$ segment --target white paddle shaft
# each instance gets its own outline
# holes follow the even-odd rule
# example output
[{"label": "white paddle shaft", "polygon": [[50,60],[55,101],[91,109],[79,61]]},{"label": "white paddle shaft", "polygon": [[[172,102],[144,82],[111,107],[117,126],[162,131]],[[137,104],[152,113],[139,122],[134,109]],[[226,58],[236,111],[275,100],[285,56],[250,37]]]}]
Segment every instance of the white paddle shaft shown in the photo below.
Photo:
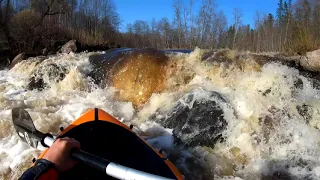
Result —
[{"label": "white paddle shaft", "polygon": [[[120,180],[173,180],[168,178],[167,178],[156,175],[155,175],[141,171],[127,167],[111,162],[108,164],[106,164],[106,166],[105,170],[106,174],[112,177],[116,178]],[[47,136],[44,140],[44,142],[47,146],[51,147],[54,142],[56,140],[51,137]]]}]

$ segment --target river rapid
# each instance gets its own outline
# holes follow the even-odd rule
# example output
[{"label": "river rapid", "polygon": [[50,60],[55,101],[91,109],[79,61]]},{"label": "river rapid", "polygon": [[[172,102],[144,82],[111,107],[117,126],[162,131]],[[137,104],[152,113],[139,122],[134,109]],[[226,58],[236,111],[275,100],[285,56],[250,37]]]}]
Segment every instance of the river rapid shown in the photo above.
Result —
[{"label": "river rapid", "polygon": [[[310,79],[301,75],[297,69],[272,62],[259,66],[252,59],[244,57],[239,68],[232,65],[219,62],[211,63],[201,60],[204,50],[196,49],[190,53],[167,53],[170,62],[174,62],[176,71],[163,81],[167,87],[150,95],[145,103],[138,105],[119,97],[119,90],[111,84],[97,85],[89,74],[94,71],[94,66],[90,63],[89,57],[93,53],[65,54],[54,55],[42,60],[35,58],[20,62],[10,70],[6,69],[0,71],[0,179],[16,179],[32,164],[32,159],[38,157],[42,151],[31,149],[27,144],[23,143],[15,133],[11,120],[11,109],[17,107],[26,109],[33,119],[37,130],[58,134],[60,126],[65,127],[90,109],[96,107],[104,110],[128,125],[133,124],[136,132],[146,139],[155,147],[162,150],[173,162],[187,179],[246,179],[250,180],[261,179],[265,180],[278,179],[320,179],[320,90],[315,87]],[[219,105],[225,124],[224,130],[219,133],[219,140],[212,145],[195,144],[188,146],[175,143],[173,135],[173,128],[166,128],[160,121],[168,114],[174,114],[177,103],[191,111],[196,106],[196,102],[206,102],[212,99]],[[58,80],[43,72],[42,79],[48,85],[43,90],[27,88],[31,77],[39,66],[46,67],[50,63],[67,70],[63,78]],[[197,123],[188,124],[196,131],[202,130]],[[200,112],[191,116],[197,119],[204,115]],[[212,96],[209,92],[214,92],[221,96],[224,102],[216,96]],[[181,132],[184,139],[192,138],[190,133],[186,135]],[[171,118],[170,121],[179,121],[179,119]],[[184,97],[191,92],[192,96]],[[210,124],[210,119],[205,122]]]}]

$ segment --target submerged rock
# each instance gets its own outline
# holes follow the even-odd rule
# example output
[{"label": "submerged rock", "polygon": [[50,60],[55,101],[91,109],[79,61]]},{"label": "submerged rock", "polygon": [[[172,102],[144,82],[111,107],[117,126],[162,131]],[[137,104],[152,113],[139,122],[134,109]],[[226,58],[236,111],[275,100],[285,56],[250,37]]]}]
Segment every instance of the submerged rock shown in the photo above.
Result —
[{"label": "submerged rock", "polygon": [[32,90],[36,89],[41,90],[42,90],[47,87],[48,87],[50,82],[58,82],[64,79],[68,71],[66,68],[59,66],[55,64],[46,64],[48,65],[39,66],[31,73],[33,74],[31,77],[27,86],[27,89]]},{"label": "submerged rock", "polygon": [[261,71],[263,64],[259,62],[254,59],[252,54],[246,53],[240,53],[233,50],[225,49],[221,50],[219,50],[215,52],[214,51],[210,51],[203,54],[201,58],[202,61],[208,64],[214,65],[219,65],[229,69],[236,68],[244,72],[256,72]]},{"label": "submerged rock", "polygon": [[315,71],[319,72],[320,70],[320,49],[318,49],[318,50],[310,52],[307,53],[305,58],[302,58],[300,61],[301,66],[303,66],[306,70]]},{"label": "submerged rock", "polygon": [[70,52],[74,52],[74,54],[77,50],[77,47],[76,40],[71,40],[69,41],[61,47],[60,51],[62,52],[60,53],[64,53],[69,54]]},{"label": "submerged rock", "polygon": [[12,61],[9,67],[9,69],[11,69],[17,64],[22,61],[27,59],[28,57],[26,53],[21,53],[17,55]]},{"label": "submerged rock", "polygon": [[223,50],[214,51],[210,51],[206,52],[202,55],[201,60],[207,62],[216,62],[220,63],[225,62],[232,62],[236,57],[236,51],[228,49],[221,49]]},{"label": "submerged rock", "polygon": [[219,93],[212,91],[201,91],[201,93],[189,93],[184,96],[179,100],[177,101],[175,106],[171,112],[167,114],[164,118],[156,118],[156,121],[165,127],[173,129],[173,135],[176,139],[178,143],[180,142],[188,146],[204,146],[213,147],[222,136],[222,132],[227,128],[227,122],[224,118],[224,113],[223,106],[225,107],[229,106],[226,101]]},{"label": "submerged rock", "polygon": [[18,54],[12,61],[10,65],[9,64],[9,69],[12,69],[14,66],[22,61],[27,60],[32,57],[33,57],[39,60],[40,61],[42,61],[46,59],[48,57],[46,56],[38,56],[37,53],[27,53],[23,52],[23,53]]},{"label": "submerged rock", "polygon": [[309,106],[311,105],[303,104],[302,105],[298,105],[296,106],[297,112],[298,112],[300,116],[302,116],[304,120],[308,123],[309,123],[312,118],[313,111],[312,107]]}]

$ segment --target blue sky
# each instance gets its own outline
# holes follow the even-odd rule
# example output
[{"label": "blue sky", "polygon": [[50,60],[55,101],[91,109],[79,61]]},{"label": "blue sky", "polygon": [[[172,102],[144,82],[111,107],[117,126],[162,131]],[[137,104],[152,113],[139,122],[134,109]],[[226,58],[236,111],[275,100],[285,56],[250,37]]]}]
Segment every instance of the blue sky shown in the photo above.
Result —
[{"label": "blue sky", "polygon": [[[132,23],[136,20],[142,20],[151,21],[153,17],[157,20],[161,19],[162,17],[166,17],[171,20],[174,16],[173,7],[172,9],[173,0],[114,0],[118,12],[122,21],[121,29],[124,30],[127,23]],[[275,14],[278,2],[278,0],[216,0],[218,7],[218,9],[223,11],[227,17],[229,25],[232,23],[232,15],[234,8],[238,8],[242,10],[243,16],[242,20],[244,24],[249,24],[254,25],[254,19],[258,10],[261,13],[271,13]],[[195,5],[195,10],[199,9],[202,0],[194,0]],[[187,4],[190,0],[182,0]]]}]

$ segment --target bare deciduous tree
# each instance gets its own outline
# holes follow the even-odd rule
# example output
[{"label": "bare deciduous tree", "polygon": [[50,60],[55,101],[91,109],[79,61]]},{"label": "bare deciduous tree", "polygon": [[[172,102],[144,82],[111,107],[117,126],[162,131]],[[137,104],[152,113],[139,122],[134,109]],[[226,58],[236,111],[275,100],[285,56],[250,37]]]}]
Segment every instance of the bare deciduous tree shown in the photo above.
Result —
[{"label": "bare deciduous tree", "polygon": [[241,26],[242,21],[241,19],[243,15],[242,14],[241,10],[236,8],[235,10],[234,8],[233,14],[234,24],[233,24],[235,31],[233,38],[232,49],[235,49],[236,40],[240,26]]}]

